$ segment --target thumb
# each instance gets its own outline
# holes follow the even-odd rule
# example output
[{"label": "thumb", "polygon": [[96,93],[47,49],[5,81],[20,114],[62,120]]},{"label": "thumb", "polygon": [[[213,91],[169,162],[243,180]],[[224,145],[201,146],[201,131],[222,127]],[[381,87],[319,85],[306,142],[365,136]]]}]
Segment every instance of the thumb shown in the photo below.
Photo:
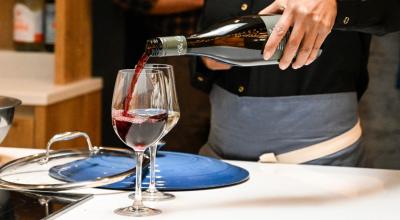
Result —
[{"label": "thumb", "polygon": [[280,4],[279,5],[278,1],[275,1],[267,7],[261,10],[258,14],[261,15],[265,15],[276,14],[282,12],[282,10]]}]

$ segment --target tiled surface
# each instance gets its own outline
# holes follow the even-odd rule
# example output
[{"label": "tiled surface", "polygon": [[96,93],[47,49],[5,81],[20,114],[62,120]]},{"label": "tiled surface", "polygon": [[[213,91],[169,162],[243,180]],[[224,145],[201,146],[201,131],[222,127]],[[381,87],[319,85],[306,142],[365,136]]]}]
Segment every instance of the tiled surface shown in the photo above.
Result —
[{"label": "tiled surface", "polygon": [[374,37],[371,46],[371,53],[369,65],[370,77],[370,81],[369,88],[362,99],[360,106],[360,113],[363,120],[364,134],[364,145],[366,148],[366,166],[380,168],[400,169],[400,90],[395,88],[396,76],[399,64],[400,44],[400,33],[396,33],[380,37]]}]

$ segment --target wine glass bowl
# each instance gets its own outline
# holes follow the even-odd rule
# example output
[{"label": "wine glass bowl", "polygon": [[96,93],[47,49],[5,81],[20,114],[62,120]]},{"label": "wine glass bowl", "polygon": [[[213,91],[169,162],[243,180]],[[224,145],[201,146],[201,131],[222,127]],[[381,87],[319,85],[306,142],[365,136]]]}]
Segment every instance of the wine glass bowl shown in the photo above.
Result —
[{"label": "wine glass bowl", "polygon": [[168,103],[164,75],[161,71],[150,69],[123,70],[119,71],[115,84],[112,103],[112,125],[117,135],[124,143],[135,151],[136,157],[136,171],[135,196],[133,205],[115,210],[115,213],[128,216],[146,216],[158,214],[162,211],[144,206],[142,202],[141,186],[143,153],[148,147],[155,144],[162,136],[167,122],[168,112]]},{"label": "wine glass bowl", "polygon": [[136,151],[143,151],[156,140],[159,138],[163,131],[166,124],[167,114],[166,110],[154,109],[137,109],[127,113],[127,115],[124,115],[123,110],[113,110],[112,115],[114,128],[121,140],[127,145],[131,147]]}]

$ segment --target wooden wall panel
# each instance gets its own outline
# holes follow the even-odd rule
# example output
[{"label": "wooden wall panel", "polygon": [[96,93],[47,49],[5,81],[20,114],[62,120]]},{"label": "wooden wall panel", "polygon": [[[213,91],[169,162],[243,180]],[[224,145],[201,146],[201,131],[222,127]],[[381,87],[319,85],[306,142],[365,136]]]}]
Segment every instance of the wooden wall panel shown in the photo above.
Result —
[{"label": "wooden wall panel", "polygon": [[91,54],[92,40],[91,9],[90,0],[56,0],[56,27],[57,31],[56,36],[56,46],[55,50],[56,56],[56,69],[55,84],[63,84],[91,77],[91,71],[92,58]]},{"label": "wooden wall panel", "polygon": [[13,35],[13,26],[12,28],[13,22],[13,6],[15,2],[15,0],[0,0],[0,49],[12,49],[13,47],[13,39],[12,41]]},{"label": "wooden wall panel", "polygon": [[[54,134],[69,131],[82,131],[87,133],[90,137],[93,145],[100,145],[101,139],[101,91],[97,91],[47,106],[23,106],[17,107],[23,110],[17,109],[12,126],[7,136],[1,144],[2,146],[15,147],[22,147],[45,148],[48,141]],[[65,149],[86,147],[86,143],[83,138],[54,145],[54,149]],[[108,120],[104,123],[111,123],[111,120]]]},{"label": "wooden wall panel", "polygon": [[[100,115],[101,111],[101,100],[100,91],[98,91],[48,106],[35,107],[35,148],[44,148],[49,140],[54,134],[69,131],[82,131],[87,133],[91,139],[93,145],[100,145],[101,121]],[[54,145],[54,149],[59,149],[78,148],[85,147],[86,143],[83,138],[78,139]]]},{"label": "wooden wall panel", "polygon": [[13,124],[4,140],[1,144],[2,146],[13,147],[26,147],[28,148],[34,145],[34,117],[31,115],[26,115],[22,114],[22,115],[17,113],[14,117]]}]

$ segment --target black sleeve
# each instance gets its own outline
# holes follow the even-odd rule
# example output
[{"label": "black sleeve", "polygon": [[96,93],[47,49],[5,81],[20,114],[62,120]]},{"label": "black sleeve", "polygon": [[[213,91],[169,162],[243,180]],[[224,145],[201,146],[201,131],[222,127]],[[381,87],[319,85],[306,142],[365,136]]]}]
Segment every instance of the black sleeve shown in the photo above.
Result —
[{"label": "black sleeve", "polygon": [[126,10],[141,14],[145,14],[149,12],[154,6],[157,1],[158,0],[113,0],[114,3],[123,9]]},{"label": "black sleeve", "polygon": [[218,77],[218,73],[224,71],[214,71],[207,68],[204,64],[200,57],[196,57],[196,61],[193,63],[194,65],[191,72],[191,82],[192,86],[204,92],[209,93],[211,89],[213,84]]},{"label": "black sleeve", "polygon": [[[214,71],[207,68],[200,57],[196,57],[195,62],[193,62],[193,67],[191,73],[190,71],[191,77],[191,85],[196,88],[204,92],[209,93],[214,83],[218,77],[218,72],[220,71]],[[212,7],[209,5],[210,3],[215,4],[219,2],[217,1],[213,1],[211,2],[206,0],[203,6],[203,9],[200,16],[197,26],[197,31],[201,30],[213,23],[208,20],[205,15],[206,11],[210,14],[209,11],[214,8],[216,8],[217,7]]]},{"label": "black sleeve", "polygon": [[381,35],[400,30],[400,0],[337,0],[337,8],[338,6],[337,16],[334,28],[335,29],[353,31],[358,31],[373,34]]}]

